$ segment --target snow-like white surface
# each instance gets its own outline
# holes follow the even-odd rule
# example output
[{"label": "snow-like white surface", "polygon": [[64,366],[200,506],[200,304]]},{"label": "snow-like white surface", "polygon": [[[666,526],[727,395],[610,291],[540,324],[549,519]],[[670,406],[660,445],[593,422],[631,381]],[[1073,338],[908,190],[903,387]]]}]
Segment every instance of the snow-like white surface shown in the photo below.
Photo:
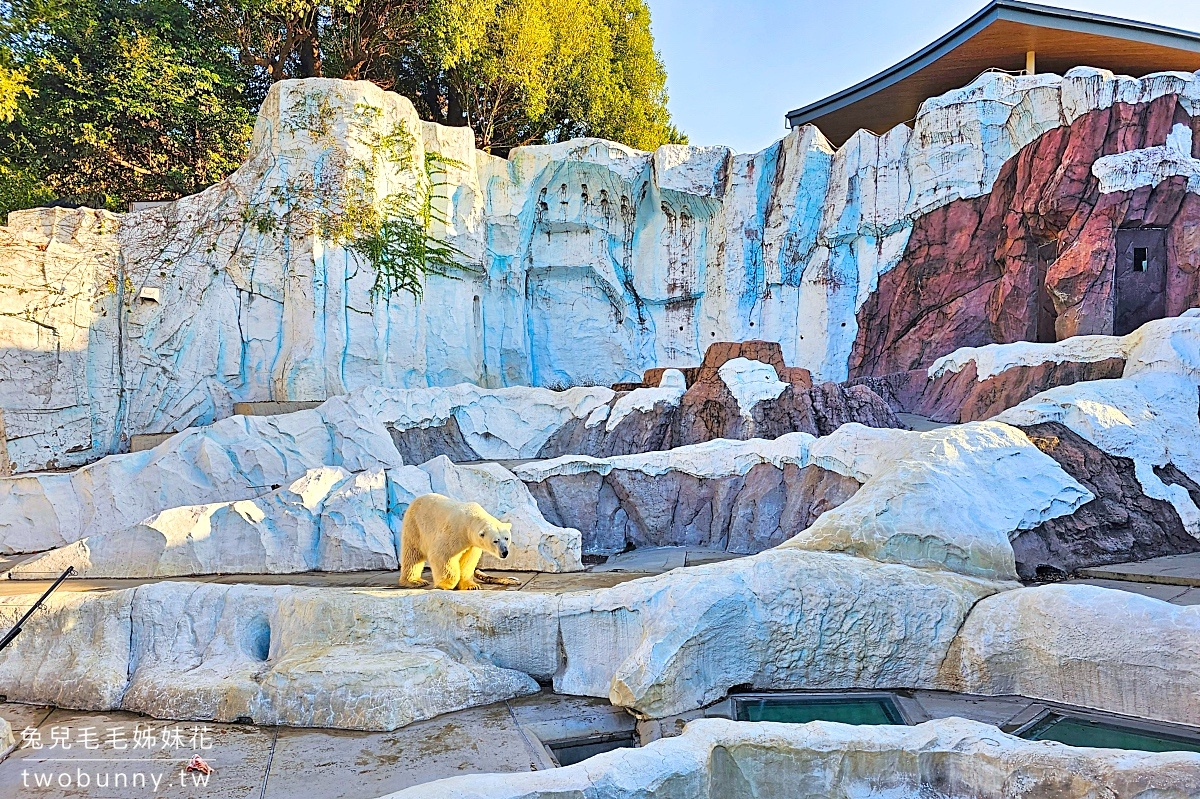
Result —
[{"label": "snow-like white surface", "polygon": [[0,479],[0,551],[27,552],[54,548],[94,534],[127,529],[160,512],[174,508],[254,499],[301,478],[308,470],[328,466],[355,472],[377,469],[395,470],[404,465],[387,429],[441,425],[454,416],[467,442],[485,459],[531,458],[568,421],[585,418],[615,396],[608,388],[577,388],[562,392],[530,388],[483,389],[469,384],[444,388],[390,389],[369,388],[331,399],[316,409],[276,416],[230,417],[207,427],[186,431],[148,451],[108,457],[71,473],[28,475]]},{"label": "snow-like white surface", "polygon": [[1008,344],[991,344],[978,347],[961,348],[936,360],[926,371],[931,380],[959,371],[972,362],[976,366],[977,380],[981,382],[1016,367],[1032,367],[1047,363],[1059,363],[1068,362],[1091,363],[1113,358],[1126,358],[1126,350],[1123,338],[1111,336],[1089,335],[1068,338],[1056,343],[1019,342]]},{"label": "snow-like white surface", "polygon": [[826,722],[791,724],[704,719],[689,722],[681,735],[657,740],[644,747],[615,749],[569,767],[530,772],[464,775],[417,785],[389,795],[386,799],[440,799],[451,796],[473,799],[561,799],[565,797],[602,797],[606,799],[766,799],[789,796],[877,799],[935,795],[943,799],[973,799],[1016,795],[1082,799],[1105,796],[1115,799],[1134,799],[1151,791],[1186,797],[1200,780],[1200,754],[1180,752],[1158,753],[1076,748],[1056,743],[1027,741],[1002,733],[994,726],[959,718],[929,721],[915,726],[849,725]]},{"label": "snow-like white surface", "polygon": [[[687,389],[685,375],[680,371],[673,368],[664,371],[658,387],[638,388],[618,398],[609,411],[603,418],[606,422],[606,432],[612,432],[622,420],[634,411],[648,412],[661,403],[667,407],[677,407]],[[590,427],[602,420],[597,414],[599,409],[588,420],[586,424]]]},{"label": "snow-like white surface", "polygon": [[807,465],[810,444],[818,440],[808,433],[796,432],[773,439],[726,440],[721,439],[666,450],[600,458],[572,455],[547,460],[533,461],[515,466],[512,473],[526,482],[540,482],[554,476],[593,472],[603,475],[615,470],[634,471],[655,477],[674,471],[701,478],[712,478],[745,474],[758,464],[769,463],[781,469],[786,464]]},{"label": "snow-like white surface", "polygon": [[1086,585],[1052,585],[1007,592],[985,599],[974,608],[960,631],[939,679],[944,688],[983,695],[1019,695],[1111,711],[1129,716],[1200,725],[1200,606],[1183,607],[1129,592]]},{"label": "snow-like white surface", "polygon": [[392,570],[398,568],[401,523],[408,504],[418,495],[435,492],[464,501],[477,501],[497,517],[513,524],[511,554],[504,561],[485,556],[482,568],[559,572],[580,570],[581,535],[578,530],[558,527],[547,522],[524,484],[498,464],[455,465],[443,456],[418,467],[407,466],[392,470],[379,468],[351,474],[336,466],[311,469],[293,483],[256,499],[169,508],[131,527],[102,531],[23,562],[9,572],[12,579],[47,579],[72,565],[83,578],[126,578],[171,577],[210,574],[276,574],[312,571]]},{"label": "snow-like white surface", "polygon": [[990,421],[957,425],[927,432],[899,431],[891,436],[873,438],[863,465],[871,471],[861,489],[843,504],[824,513],[808,528],[780,546],[846,552],[868,558],[950,570],[995,579],[1016,580],[1016,567],[1010,537],[1050,519],[1069,514],[1095,497],[1013,427]]},{"label": "snow-like white surface", "polygon": [[1189,533],[1200,538],[1200,511],[1184,486],[1166,484],[1154,471],[1154,467],[1172,463],[1194,479],[1200,476],[1200,393],[1200,317],[1189,314],[1180,317],[1154,320],[1118,340],[1127,360],[1122,379],[1090,381],[1051,389],[997,415],[995,421],[1021,426],[1058,421],[1108,454],[1132,459],[1139,484],[1148,496],[1171,502]]},{"label": "snow-like white surface", "polygon": [[1164,374],[1148,374],[1135,378],[1086,382],[1049,390],[997,415],[995,421],[1021,426],[1050,422],[1061,423],[1105,452],[1134,460],[1136,478],[1147,496],[1170,502],[1178,513],[1187,531],[1200,539],[1200,511],[1183,485],[1167,485],[1154,471],[1154,467],[1173,463],[1190,476],[1200,475],[1200,430],[1197,425],[1198,405],[1196,382],[1182,377]]},{"label": "snow-like white surface", "polygon": [[971,363],[975,363],[978,381],[983,381],[1016,367],[1032,367],[1047,363],[1079,362],[1090,363],[1116,358],[1128,360],[1125,377],[1151,370],[1159,370],[1200,377],[1200,309],[1190,309],[1178,317],[1151,321],[1123,337],[1094,335],[1072,337],[1053,343],[1018,342],[961,348],[936,360],[926,372],[931,379],[958,372]]},{"label": "snow-like white surface", "polygon": [[[934,684],[940,664],[970,608],[998,586],[949,574],[879,564],[838,554],[773,550],[751,557],[681,570],[604,589],[563,593],[342,589],[166,582],[107,592],[54,594],[22,635],[0,655],[0,681],[10,701],[50,702],[63,707],[130,710],[173,719],[231,720],[248,715],[258,723],[381,730],[463,707],[487,704],[538,690],[534,679],[551,680],[558,692],[605,697],[642,715],[660,717],[700,707],[723,696],[732,686],[750,683],[762,688],[919,686]],[[0,624],[7,628],[29,601],[0,605]]]},{"label": "snow-like white surface", "polygon": [[729,360],[719,368],[718,374],[733,395],[744,418],[751,418],[753,408],[758,402],[777,399],[787,387],[786,383],[780,381],[774,367],[762,362],[739,357]]},{"label": "snow-like white surface", "polygon": [[1099,179],[1101,193],[1128,192],[1141,188],[1156,186],[1171,177],[1188,177],[1187,191],[1200,192],[1200,160],[1192,156],[1193,133],[1188,125],[1176,123],[1168,134],[1164,145],[1119,153],[1099,158],[1093,163],[1092,172]]}]

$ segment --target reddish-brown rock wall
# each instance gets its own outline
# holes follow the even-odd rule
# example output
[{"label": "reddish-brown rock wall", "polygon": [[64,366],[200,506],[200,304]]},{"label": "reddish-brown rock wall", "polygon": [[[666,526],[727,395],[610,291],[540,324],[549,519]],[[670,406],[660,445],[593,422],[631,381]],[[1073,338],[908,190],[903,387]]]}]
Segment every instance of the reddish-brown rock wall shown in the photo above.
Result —
[{"label": "reddish-brown rock wall", "polygon": [[918,414],[937,422],[962,423],[987,419],[1048,389],[1080,382],[1121,377],[1126,362],[1121,357],[1092,362],[1047,362],[1033,366],[1015,366],[979,381],[975,364],[970,362],[959,372],[948,372],[936,378],[930,378],[925,368],[878,377],[861,378],[855,383],[867,386],[887,401],[894,411]]},{"label": "reddish-brown rock wall", "polygon": [[[1200,119],[1191,119],[1172,94],[1138,106],[1120,104],[1084,115],[1071,125],[1048,132],[1005,163],[990,195],[951,203],[917,219],[902,262],[880,278],[878,288],[858,312],[859,332],[850,357],[850,377],[878,376],[922,368],[959,347],[1036,340],[1043,280],[1056,317],[1053,321],[1056,337],[1112,333],[1117,230],[1123,226],[1167,227],[1167,315],[1177,315],[1200,298],[1200,197],[1186,192],[1186,179],[1177,177],[1138,191],[1101,194],[1091,166],[1100,156],[1163,145],[1173,124],[1186,124],[1200,134]],[[1200,150],[1200,135],[1195,136],[1194,150]]]}]

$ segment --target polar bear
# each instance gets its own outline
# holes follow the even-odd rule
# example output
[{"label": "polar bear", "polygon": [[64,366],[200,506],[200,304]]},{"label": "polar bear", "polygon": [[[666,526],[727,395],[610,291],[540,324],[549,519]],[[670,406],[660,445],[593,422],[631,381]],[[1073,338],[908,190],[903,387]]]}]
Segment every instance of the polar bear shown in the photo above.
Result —
[{"label": "polar bear", "polygon": [[476,570],[477,565],[484,551],[502,559],[508,557],[512,525],[498,520],[476,502],[461,502],[436,493],[418,496],[409,506],[403,518],[401,536],[400,587],[422,587],[429,584],[422,579],[424,563],[430,563],[435,588],[471,590],[480,588],[480,582],[508,585],[518,584],[518,580],[491,576]]}]

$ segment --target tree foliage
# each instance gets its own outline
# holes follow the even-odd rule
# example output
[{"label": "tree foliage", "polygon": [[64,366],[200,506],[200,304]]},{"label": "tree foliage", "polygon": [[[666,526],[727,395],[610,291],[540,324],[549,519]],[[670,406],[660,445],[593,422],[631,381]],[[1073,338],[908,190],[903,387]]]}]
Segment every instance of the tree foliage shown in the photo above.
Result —
[{"label": "tree foliage", "polygon": [[22,204],[20,185],[32,190],[37,201],[51,196],[66,201],[119,209],[131,200],[169,199],[198,190],[227,175],[243,157],[253,117],[244,93],[245,77],[228,57],[203,40],[192,23],[189,9],[175,0],[14,0],[0,8],[0,162],[6,166],[5,186],[2,211]]},{"label": "tree foliage", "polygon": [[196,191],[224,177],[243,159],[254,113],[272,82],[285,78],[319,76],[370,80],[411,97],[423,118],[450,125],[472,125],[479,148],[504,156],[514,146],[586,136],[606,137],[643,149],[682,139],[666,109],[665,69],[655,52],[645,0],[0,0],[0,212],[54,200],[119,209],[131,200],[168,199]]},{"label": "tree foliage", "polygon": [[[686,140],[671,123],[666,107],[665,70],[653,47],[648,10],[642,0],[504,0],[472,4],[474,15],[463,12],[450,0],[445,18],[436,19],[404,60],[393,65],[398,90],[412,97],[424,116],[446,124],[469,124],[474,128],[479,148],[502,154],[515,146],[587,136],[610,138],[643,149]],[[448,19],[452,25],[436,25]]]},{"label": "tree foliage", "polygon": [[654,49],[645,0],[192,0],[204,30],[235,48],[241,65],[257,69],[261,86],[286,77],[329,77],[367,79],[411,97],[424,118],[450,125],[472,125],[480,148],[501,154],[516,146],[586,135],[611,138],[636,147],[652,148],[664,142],[684,140],[670,121],[666,107],[665,70]]}]

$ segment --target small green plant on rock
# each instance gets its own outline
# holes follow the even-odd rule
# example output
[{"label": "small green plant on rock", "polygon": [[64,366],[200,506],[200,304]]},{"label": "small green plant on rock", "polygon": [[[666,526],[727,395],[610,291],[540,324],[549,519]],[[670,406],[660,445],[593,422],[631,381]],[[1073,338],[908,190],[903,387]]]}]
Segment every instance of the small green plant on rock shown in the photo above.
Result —
[{"label": "small green plant on rock", "polygon": [[[388,298],[401,290],[419,298],[427,273],[451,277],[467,268],[459,261],[464,255],[457,247],[433,234],[434,225],[447,225],[447,216],[438,209],[435,201],[445,198],[446,169],[464,165],[439,153],[427,152],[420,169],[414,169],[415,138],[402,120],[381,133],[382,109],[359,102],[350,120],[352,134],[370,151],[370,158],[328,159],[321,174],[289,180],[285,187],[275,187],[266,202],[249,204],[243,213],[243,222],[262,234],[307,232],[352,251],[372,266],[374,277],[371,298]],[[417,173],[414,185],[378,198],[375,183],[381,167],[388,166]],[[318,112],[323,106],[317,102],[318,113],[308,114],[318,136],[329,132],[330,114]],[[302,115],[294,111],[293,119]]]}]

